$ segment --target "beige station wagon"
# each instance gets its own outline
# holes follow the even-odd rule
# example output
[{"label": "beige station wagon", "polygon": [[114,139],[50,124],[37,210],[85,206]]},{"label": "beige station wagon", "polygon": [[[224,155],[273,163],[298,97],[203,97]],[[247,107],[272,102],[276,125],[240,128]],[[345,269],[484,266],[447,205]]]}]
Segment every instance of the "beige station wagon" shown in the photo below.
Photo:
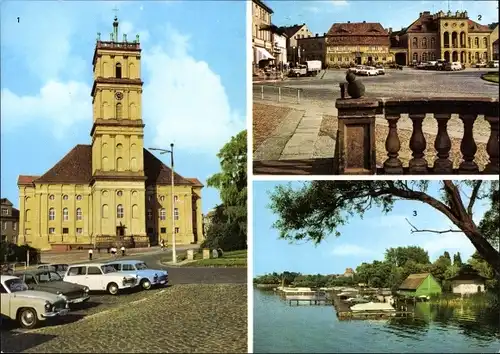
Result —
[{"label": "beige station wagon", "polygon": [[1,317],[16,321],[24,328],[30,329],[35,327],[42,321],[67,314],[69,310],[66,300],[62,297],[57,295],[42,291],[28,290],[28,286],[19,278],[14,276],[0,275]]}]

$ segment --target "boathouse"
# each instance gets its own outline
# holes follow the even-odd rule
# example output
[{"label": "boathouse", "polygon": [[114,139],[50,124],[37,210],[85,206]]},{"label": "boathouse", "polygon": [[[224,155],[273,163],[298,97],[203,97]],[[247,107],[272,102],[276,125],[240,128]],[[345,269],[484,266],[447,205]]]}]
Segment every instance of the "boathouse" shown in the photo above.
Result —
[{"label": "boathouse", "polygon": [[467,295],[484,292],[485,290],[485,281],[488,279],[478,274],[479,273],[472,268],[462,268],[457,275],[453,277],[448,279],[451,283],[452,291],[454,294]]},{"label": "boathouse", "polygon": [[412,274],[407,277],[400,286],[398,290],[398,294],[403,296],[416,297],[428,297],[434,295],[441,294],[442,290],[440,285],[433,276],[429,273],[421,273],[419,274]]}]

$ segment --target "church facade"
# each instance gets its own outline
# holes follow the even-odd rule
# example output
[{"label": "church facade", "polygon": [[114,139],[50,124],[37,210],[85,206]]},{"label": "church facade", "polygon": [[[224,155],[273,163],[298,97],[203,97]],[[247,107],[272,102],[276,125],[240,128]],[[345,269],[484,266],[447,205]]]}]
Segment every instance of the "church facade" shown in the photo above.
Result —
[{"label": "church facade", "polygon": [[171,246],[174,232],[177,245],[203,242],[203,224],[201,204],[202,183],[196,178],[186,178],[174,173],[174,184],[172,196],[172,171],[144,147],[144,124],[141,113],[142,109],[141,50],[138,36],[130,43],[124,34],[122,41],[118,39],[119,20],[115,19],[109,41],[103,41],[98,37],[93,58],[94,81],[91,93],[93,106],[93,122],[90,145],[77,145],[47,172],[40,176],[21,175],[18,179],[20,216],[18,243],[46,250],[50,249],[65,250],[79,248],[119,246],[123,244],[129,247],[145,247],[156,244],[163,239]]}]

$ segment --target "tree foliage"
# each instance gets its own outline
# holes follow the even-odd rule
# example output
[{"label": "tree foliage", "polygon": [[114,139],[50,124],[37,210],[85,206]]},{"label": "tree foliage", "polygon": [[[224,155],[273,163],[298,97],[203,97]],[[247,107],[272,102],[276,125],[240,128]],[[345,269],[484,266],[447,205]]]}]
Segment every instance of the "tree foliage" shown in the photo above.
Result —
[{"label": "tree foliage", "polygon": [[[475,247],[480,255],[500,274],[500,252],[495,249],[499,239],[498,222],[498,181],[446,181],[439,181],[441,196],[437,198],[427,193],[429,181],[314,181],[306,184],[301,188],[295,189],[290,186],[279,186],[271,195],[270,208],[279,216],[273,227],[278,229],[281,238],[293,241],[304,240],[319,243],[330,234],[340,235],[339,228],[356,215],[362,218],[365,212],[373,207],[380,207],[384,213],[390,213],[396,200],[404,200],[425,203],[449,219],[456,228],[448,230],[421,230],[410,224],[412,232],[432,232],[438,235],[449,232],[463,232]],[[476,201],[487,198],[491,199],[492,207],[478,227],[473,220],[473,208]],[[464,191],[466,186],[472,190],[469,197]]]},{"label": "tree foliage", "polygon": [[242,131],[225,144],[216,156],[220,159],[221,172],[215,174],[208,178],[207,183],[208,187],[218,188],[222,204],[216,207],[210,221],[205,240],[202,247],[213,248],[221,248],[226,251],[240,249],[245,249],[247,246],[247,135],[246,131]]}]

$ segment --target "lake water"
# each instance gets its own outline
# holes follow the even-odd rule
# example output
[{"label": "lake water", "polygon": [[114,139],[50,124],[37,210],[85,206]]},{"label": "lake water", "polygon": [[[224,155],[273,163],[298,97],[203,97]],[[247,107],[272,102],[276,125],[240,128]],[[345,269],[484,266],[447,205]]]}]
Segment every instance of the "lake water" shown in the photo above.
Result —
[{"label": "lake water", "polygon": [[458,308],[432,306],[428,303],[417,303],[416,315],[411,318],[395,318],[387,320],[373,320],[339,321],[333,306],[290,306],[271,291],[265,291],[254,289],[254,353],[331,353],[340,352],[417,353],[498,353],[500,349],[500,341],[499,314],[491,313],[480,314]]}]

